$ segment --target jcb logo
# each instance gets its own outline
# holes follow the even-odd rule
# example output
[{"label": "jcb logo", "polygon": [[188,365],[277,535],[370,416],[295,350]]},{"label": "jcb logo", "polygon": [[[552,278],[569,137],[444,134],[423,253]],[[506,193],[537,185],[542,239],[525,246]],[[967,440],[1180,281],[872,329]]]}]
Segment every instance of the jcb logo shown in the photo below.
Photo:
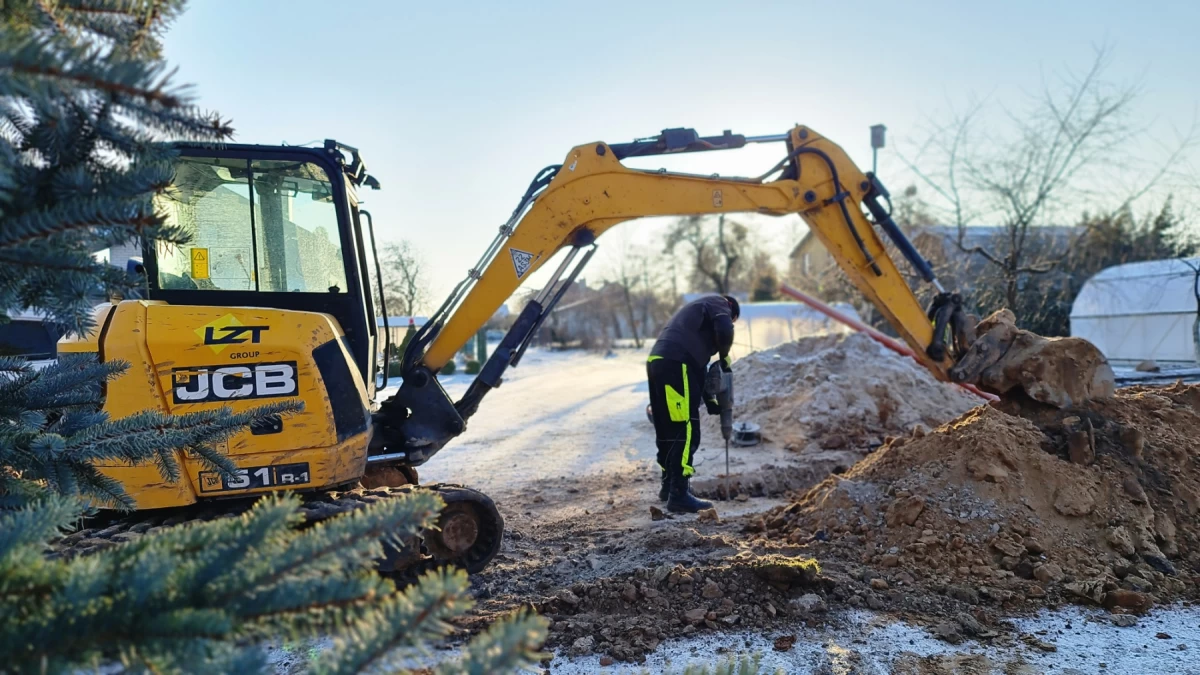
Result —
[{"label": "jcb logo", "polygon": [[276,363],[190,367],[174,369],[172,375],[173,396],[175,404],[201,403],[206,402],[293,396],[298,393],[296,361]]}]

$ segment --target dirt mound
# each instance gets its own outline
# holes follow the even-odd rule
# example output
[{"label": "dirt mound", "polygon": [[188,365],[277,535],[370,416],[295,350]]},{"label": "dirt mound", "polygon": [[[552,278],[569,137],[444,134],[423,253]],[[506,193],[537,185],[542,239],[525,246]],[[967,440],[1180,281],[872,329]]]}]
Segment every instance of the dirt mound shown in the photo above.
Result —
[{"label": "dirt mound", "polygon": [[1012,609],[1062,600],[1101,604],[1117,612],[1142,612],[1158,601],[1197,597],[1196,574],[1200,569],[1200,470],[1200,386],[1175,385],[1167,388],[1137,387],[1119,391],[1115,397],[1064,411],[1028,400],[978,407],[933,431],[894,440],[841,475],[828,478],[787,507],[776,510],[757,523],[769,539],[816,546],[818,560],[829,556],[863,565],[860,577],[951,598],[945,609],[990,604]]},{"label": "dirt mound", "polygon": [[[887,350],[864,334],[829,334],[808,337],[745,357],[734,362],[735,420],[760,424],[765,439],[795,449],[879,446],[888,435],[906,434],[920,424],[932,429],[980,403],[980,399],[953,385],[939,382],[915,361]],[[702,436],[707,439],[720,439],[719,423],[716,417],[705,417]]]}]

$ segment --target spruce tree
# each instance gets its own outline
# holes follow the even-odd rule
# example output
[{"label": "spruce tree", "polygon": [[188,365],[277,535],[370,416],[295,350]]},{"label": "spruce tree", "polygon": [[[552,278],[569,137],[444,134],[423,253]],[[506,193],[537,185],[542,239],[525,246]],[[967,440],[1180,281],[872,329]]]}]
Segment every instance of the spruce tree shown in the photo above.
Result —
[{"label": "spruce tree", "polygon": [[[216,471],[230,471],[233,464],[213,448],[259,415],[287,413],[288,403],[237,415],[226,410],[174,416],[152,411],[113,421],[100,410],[104,380],[120,376],[125,365],[79,356],[38,371],[14,357],[0,358],[0,672],[71,672],[100,667],[141,672],[261,672],[267,667],[262,642],[276,636],[331,635],[336,645],[312,665],[322,672],[392,671],[405,667],[471,605],[464,572],[432,571],[404,590],[372,571],[386,541],[395,544],[433,524],[443,502],[434,494],[417,490],[403,498],[380,501],[314,525],[304,527],[297,496],[269,496],[238,515],[162,529],[121,544],[83,555],[61,554],[63,538],[97,505],[128,509],[133,504],[120,485],[95,470],[97,460],[155,464],[165,481],[179,479],[178,452],[188,449]],[[220,117],[196,109],[185,89],[173,85],[161,57],[161,33],[184,8],[181,0],[5,0],[0,10],[0,322],[12,311],[34,310],[73,334],[89,329],[96,295],[129,288],[134,282],[124,272],[93,260],[93,252],[135,239],[183,243],[187,234],[164,226],[151,201],[173,178],[171,140],[222,142],[233,132]],[[508,673],[531,666],[546,632],[543,619],[520,613],[473,639],[460,658],[437,667],[442,672]]]}]

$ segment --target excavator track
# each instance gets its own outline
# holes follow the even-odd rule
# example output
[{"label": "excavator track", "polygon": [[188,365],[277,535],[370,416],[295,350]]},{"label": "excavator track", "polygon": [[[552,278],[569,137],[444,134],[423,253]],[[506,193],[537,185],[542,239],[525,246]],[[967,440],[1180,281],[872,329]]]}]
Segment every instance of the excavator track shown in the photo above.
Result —
[{"label": "excavator track", "polygon": [[[303,528],[376,502],[398,497],[416,489],[435,491],[448,504],[439,516],[437,528],[425,531],[418,537],[410,537],[401,549],[385,543],[385,557],[377,562],[378,571],[401,582],[409,582],[428,569],[451,565],[475,574],[485,568],[499,550],[503,536],[504,522],[493,501],[481,492],[463,486],[448,484],[410,485],[391,487],[361,488],[305,494],[300,509],[305,518]],[[80,529],[52,543],[49,555],[56,557],[74,557],[88,555],[169,527],[236,516],[252,507],[256,498],[217,501],[186,507],[119,515],[103,514],[86,520]]]}]

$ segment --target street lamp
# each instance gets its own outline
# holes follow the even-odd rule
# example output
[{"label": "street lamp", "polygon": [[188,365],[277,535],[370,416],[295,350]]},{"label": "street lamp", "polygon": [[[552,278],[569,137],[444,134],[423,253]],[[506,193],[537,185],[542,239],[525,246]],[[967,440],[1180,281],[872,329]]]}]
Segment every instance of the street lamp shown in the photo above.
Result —
[{"label": "street lamp", "polygon": [[882,124],[878,124],[870,127],[871,137],[871,146],[873,150],[873,158],[872,173],[877,173],[877,161],[878,149],[885,147],[885,142],[886,126]]}]

